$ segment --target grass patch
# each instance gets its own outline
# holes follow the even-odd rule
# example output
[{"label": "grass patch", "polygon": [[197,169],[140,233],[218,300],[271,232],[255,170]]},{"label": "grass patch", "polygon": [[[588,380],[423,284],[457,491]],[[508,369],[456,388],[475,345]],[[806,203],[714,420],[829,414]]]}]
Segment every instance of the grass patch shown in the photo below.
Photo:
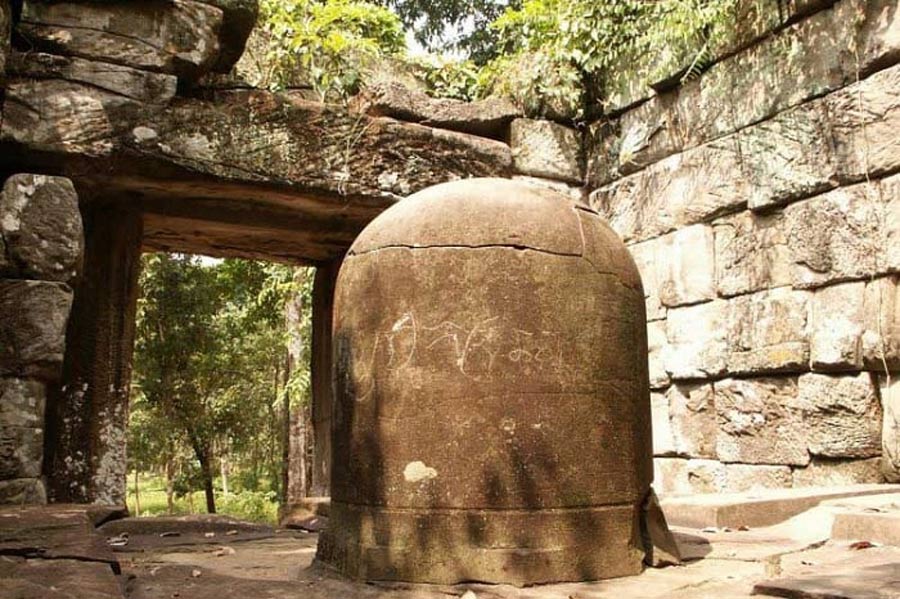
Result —
[{"label": "grass patch", "polygon": [[[278,502],[273,491],[262,491],[240,490],[226,495],[217,487],[216,498],[216,505],[219,514],[228,515],[244,520],[277,525]],[[139,479],[140,517],[169,515],[164,479],[160,477],[148,476]],[[195,491],[183,496],[175,496],[172,515],[184,515],[196,513],[205,513],[205,494],[201,491]],[[133,473],[129,477],[126,501],[129,512],[133,515],[138,515],[137,504],[134,490]]]}]

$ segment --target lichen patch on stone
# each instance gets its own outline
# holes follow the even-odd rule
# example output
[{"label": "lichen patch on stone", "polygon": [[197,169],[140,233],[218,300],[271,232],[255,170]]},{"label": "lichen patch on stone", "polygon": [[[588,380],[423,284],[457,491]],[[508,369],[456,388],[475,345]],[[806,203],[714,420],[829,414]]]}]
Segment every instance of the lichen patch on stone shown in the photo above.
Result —
[{"label": "lichen patch on stone", "polygon": [[437,470],[431,467],[426,466],[422,461],[414,461],[407,464],[403,471],[404,478],[407,482],[416,483],[437,478],[438,474]]}]

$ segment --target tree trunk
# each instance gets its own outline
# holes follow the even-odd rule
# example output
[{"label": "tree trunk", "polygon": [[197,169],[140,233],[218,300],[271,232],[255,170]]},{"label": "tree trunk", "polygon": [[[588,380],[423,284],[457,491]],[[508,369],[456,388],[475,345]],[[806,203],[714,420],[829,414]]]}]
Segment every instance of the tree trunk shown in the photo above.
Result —
[{"label": "tree trunk", "polygon": [[141,512],[140,502],[139,479],[139,470],[135,467],[134,476],[135,505],[136,516],[140,516]]},{"label": "tree trunk", "polygon": [[167,459],[165,467],[166,487],[167,513],[171,515],[174,513],[174,491],[175,465],[173,456],[169,455]]},{"label": "tree trunk", "polygon": [[222,490],[223,496],[229,496],[228,481],[228,473],[229,467],[227,454],[223,452],[223,454],[220,458],[220,472],[222,484]]},{"label": "tree trunk", "polygon": [[284,379],[282,406],[282,442],[281,446],[282,450],[281,463],[281,493],[280,502],[282,506],[287,505],[289,496],[288,489],[290,482],[290,451],[291,431],[290,408],[291,400],[289,391],[287,385],[290,379],[292,372],[292,362],[290,352],[286,352],[285,358]]},{"label": "tree trunk", "polygon": [[216,511],[210,450],[208,446],[203,447],[195,444],[194,450],[200,464],[206,502],[207,513],[215,515]]}]

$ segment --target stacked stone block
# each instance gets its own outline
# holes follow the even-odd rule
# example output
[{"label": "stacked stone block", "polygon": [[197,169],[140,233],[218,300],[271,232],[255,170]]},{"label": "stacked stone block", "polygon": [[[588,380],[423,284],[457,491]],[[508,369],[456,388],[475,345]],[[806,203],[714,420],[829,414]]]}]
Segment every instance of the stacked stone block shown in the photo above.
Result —
[{"label": "stacked stone block", "polygon": [[590,202],[627,242],[643,277],[647,309],[657,488],[670,493],[740,491],[756,488],[868,482],[900,478],[900,407],[896,379],[900,371],[900,136],[900,17],[896,3],[883,0],[842,0],[831,6],[810,6],[773,29],[773,34],[716,63],[704,75],[665,92],[648,92],[632,102],[614,98],[620,111],[589,126],[587,172]]},{"label": "stacked stone block", "polygon": [[3,316],[0,320],[0,503],[41,503],[46,501],[42,472],[44,433],[44,413],[48,386],[58,382],[64,352],[66,327],[72,300],[71,282],[78,275],[83,252],[83,234],[77,196],[71,182],[64,178],[19,173],[6,179],[0,194],[0,312]]},{"label": "stacked stone block", "polygon": [[[7,83],[3,140],[27,145],[32,148],[98,156],[111,152],[113,139],[130,131],[140,119],[163,110],[176,95],[178,85],[190,87],[206,74],[214,71],[227,72],[239,57],[250,29],[255,22],[257,7],[256,0],[169,0],[101,2],[24,0],[15,30],[22,41],[5,60],[7,46],[0,45],[0,78],[6,61]],[[4,27],[4,11],[0,8],[0,28]]]}]

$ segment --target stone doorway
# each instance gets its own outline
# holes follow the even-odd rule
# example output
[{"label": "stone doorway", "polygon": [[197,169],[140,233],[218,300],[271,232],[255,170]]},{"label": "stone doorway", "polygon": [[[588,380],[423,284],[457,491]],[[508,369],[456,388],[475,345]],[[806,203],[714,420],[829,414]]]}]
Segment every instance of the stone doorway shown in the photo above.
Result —
[{"label": "stone doorway", "polygon": [[312,304],[311,376],[313,454],[312,477],[304,489],[295,481],[288,481],[287,504],[301,501],[303,494],[327,494],[330,465],[330,332],[332,287],[340,262],[341,248],[331,249],[327,256],[313,240],[322,231],[309,231],[309,226],[287,229],[259,227],[225,210],[216,219],[167,213],[164,203],[145,198],[135,203],[92,201],[82,203],[85,238],[84,270],[74,285],[74,299],[66,336],[66,346],[60,385],[48,391],[44,469],[50,502],[123,504],[126,496],[126,438],[137,303],[140,292],[138,281],[141,254],[155,251],[201,253],[218,258],[253,258],[276,262],[315,267]]}]

